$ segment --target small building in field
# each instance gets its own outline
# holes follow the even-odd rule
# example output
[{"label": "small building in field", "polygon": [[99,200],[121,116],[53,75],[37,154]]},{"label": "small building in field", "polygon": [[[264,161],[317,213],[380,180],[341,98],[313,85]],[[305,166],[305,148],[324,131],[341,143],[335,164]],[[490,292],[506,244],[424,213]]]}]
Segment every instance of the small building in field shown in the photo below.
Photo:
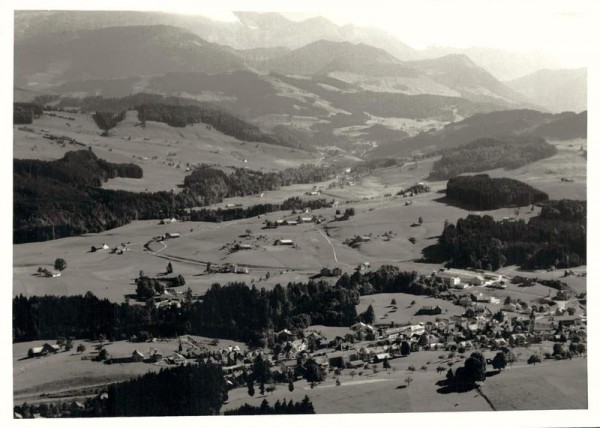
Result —
[{"label": "small building in field", "polygon": [[286,246],[290,246],[294,245],[294,241],[290,239],[277,239],[276,241],[275,239],[274,245],[278,246],[282,246],[282,245]]},{"label": "small building in field", "polygon": [[142,362],[144,359],[144,354],[137,350],[134,350],[131,357],[131,361],[134,362]]},{"label": "small building in field", "polygon": [[186,362],[186,358],[182,355],[178,353],[173,353],[165,358],[168,363],[171,364],[182,364]]},{"label": "small building in field", "polygon": [[439,305],[434,306],[422,306],[415,315],[438,315],[442,313],[442,310]]},{"label": "small building in field", "polygon": [[60,345],[53,345],[46,343],[39,347],[33,347],[28,350],[28,357],[31,358],[50,355],[56,353],[60,351]]},{"label": "small building in field", "polygon": [[337,267],[332,268],[324,267],[323,267],[320,272],[321,276],[326,276],[330,277],[341,276],[342,272],[341,268]]},{"label": "small building in field", "polygon": [[49,277],[59,277],[61,276],[61,272],[57,270],[45,270],[44,275],[44,276]]},{"label": "small building in field", "polygon": [[253,248],[251,244],[235,244],[233,248],[233,249],[237,251],[240,250],[250,250]]},{"label": "small building in field", "polygon": [[176,232],[169,232],[165,233],[165,238],[167,239],[171,239],[180,238],[180,233]]}]

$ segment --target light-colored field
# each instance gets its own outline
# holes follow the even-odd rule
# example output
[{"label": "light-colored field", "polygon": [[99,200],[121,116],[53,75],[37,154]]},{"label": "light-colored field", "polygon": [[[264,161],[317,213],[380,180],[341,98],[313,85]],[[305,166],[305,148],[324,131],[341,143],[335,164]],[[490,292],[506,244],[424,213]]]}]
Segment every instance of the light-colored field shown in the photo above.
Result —
[{"label": "light-colored field", "polygon": [[571,361],[545,361],[535,366],[515,366],[496,376],[490,378],[483,382],[482,391],[494,405],[495,410],[501,411],[516,410],[550,410],[573,409],[584,409],[588,408],[587,389],[587,360],[583,358],[578,358]]},{"label": "light-colored field", "polygon": [[[447,318],[453,315],[460,315],[464,313],[464,308],[454,305],[452,302],[427,296],[418,296],[401,293],[384,293],[375,295],[361,296],[359,305],[356,308],[357,312],[362,314],[371,304],[375,312],[376,322],[393,322],[398,325],[410,323],[415,324],[421,322],[433,321],[438,317],[442,317]],[[442,310],[441,315],[416,315],[417,311],[423,306],[434,306],[439,305]],[[394,306],[391,302],[392,298],[397,302]],[[414,305],[410,303],[414,301]]]},{"label": "light-colored field", "polygon": [[[170,190],[183,183],[186,173],[186,166],[202,163],[270,171],[299,166],[303,163],[318,163],[319,155],[295,149],[254,142],[243,142],[212,129],[203,124],[197,124],[181,128],[170,127],[164,123],[148,122],[145,128],[138,126],[137,113],[131,110],[125,119],[113,129],[108,137],[102,137],[90,114],[56,113],[62,116],[74,117],[73,121],[43,115],[29,126],[34,132],[19,130],[19,126],[14,126],[14,157],[50,160],[62,157],[66,151],[85,149],[91,146],[97,156],[111,162],[132,162],[141,166],[145,176],[141,179],[130,179],[120,178],[109,180],[104,188],[137,191],[147,191]],[[67,144],[63,147],[52,141],[41,137],[46,133],[58,136],[69,136],[87,147]]]}]

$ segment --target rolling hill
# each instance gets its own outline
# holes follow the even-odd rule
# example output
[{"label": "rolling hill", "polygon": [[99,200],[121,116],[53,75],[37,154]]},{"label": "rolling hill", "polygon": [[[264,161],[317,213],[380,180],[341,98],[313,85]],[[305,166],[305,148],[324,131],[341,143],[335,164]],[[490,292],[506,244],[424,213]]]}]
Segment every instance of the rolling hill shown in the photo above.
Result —
[{"label": "rolling hill", "polygon": [[587,69],[583,68],[579,69],[540,70],[522,77],[504,83],[513,89],[537,104],[553,112],[569,111],[580,112],[587,109]]},{"label": "rolling hill", "polygon": [[378,147],[368,155],[372,158],[378,158],[408,155],[412,152],[431,152],[453,148],[480,138],[500,136],[538,136],[553,140],[564,140],[576,138],[587,138],[587,112],[577,115],[568,112],[558,114],[544,113],[533,110],[507,110],[480,114],[476,114],[459,122],[449,124],[439,131],[422,133],[412,137]]}]

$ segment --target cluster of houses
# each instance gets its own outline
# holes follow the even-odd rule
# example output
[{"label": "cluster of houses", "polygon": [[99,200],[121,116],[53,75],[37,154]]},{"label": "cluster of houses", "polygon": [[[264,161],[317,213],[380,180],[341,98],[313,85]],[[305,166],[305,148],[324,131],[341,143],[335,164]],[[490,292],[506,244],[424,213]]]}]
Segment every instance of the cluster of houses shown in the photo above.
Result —
[{"label": "cluster of houses", "polygon": [[111,253],[112,254],[118,254],[120,255],[125,253],[129,250],[128,249],[127,245],[124,243],[122,243],[117,246],[111,248],[107,244],[103,243],[104,244],[96,245],[92,245],[90,249],[90,252],[94,252],[107,251]]},{"label": "cluster of houses", "polygon": [[355,235],[355,236],[344,241],[345,244],[353,248],[359,247],[362,243],[366,243],[371,242],[371,236],[369,235]]},{"label": "cluster of houses", "polygon": [[277,228],[281,226],[296,226],[303,223],[314,223],[319,224],[324,220],[319,217],[309,215],[306,213],[298,216],[296,219],[278,219],[274,221],[265,221],[265,228],[269,229],[273,229]]},{"label": "cluster of houses", "polygon": [[[226,273],[245,274],[249,273],[248,267],[239,266],[236,264],[230,263],[226,263],[221,265],[215,265],[211,264],[207,266],[206,272],[211,273]],[[243,243],[238,245],[244,245]]]}]

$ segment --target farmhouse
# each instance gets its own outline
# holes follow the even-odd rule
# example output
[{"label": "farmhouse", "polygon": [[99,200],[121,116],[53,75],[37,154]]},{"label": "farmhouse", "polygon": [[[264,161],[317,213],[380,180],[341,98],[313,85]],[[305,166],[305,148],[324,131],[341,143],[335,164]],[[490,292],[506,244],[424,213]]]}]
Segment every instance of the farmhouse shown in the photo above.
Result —
[{"label": "farmhouse", "polygon": [[43,346],[30,348],[28,351],[28,357],[30,358],[44,356],[56,353],[60,351],[60,346],[58,345],[53,345],[46,343]]},{"label": "farmhouse", "polygon": [[306,223],[310,223],[314,221],[314,218],[312,217],[303,217],[299,216],[298,218],[298,222]]},{"label": "farmhouse", "polygon": [[337,267],[332,268],[324,267],[323,267],[320,272],[321,276],[326,276],[333,277],[342,275],[342,272],[341,268]]},{"label": "farmhouse", "polygon": [[250,250],[253,248],[251,244],[239,244],[239,243],[234,245],[233,249],[237,251],[238,250]]},{"label": "farmhouse", "polygon": [[173,353],[165,358],[169,364],[180,364],[185,363],[186,360],[184,356],[178,353]]},{"label": "farmhouse", "polygon": [[134,350],[131,357],[131,361],[134,362],[142,362],[144,359],[144,354],[137,350]]},{"label": "farmhouse", "polygon": [[438,315],[442,313],[442,310],[439,305],[434,306],[436,307],[430,306],[423,306],[418,310],[417,315]]},{"label": "farmhouse", "polygon": [[279,246],[283,245],[290,246],[294,245],[294,241],[290,239],[277,239],[274,243],[274,245]]},{"label": "farmhouse", "polygon": [[91,248],[91,252],[94,252],[102,250],[108,250],[109,248],[110,247],[106,244],[104,242],[103,244],[96,246],[92,246]]},{"label": "farmhouse", "polygon": [[180,233],[176,232],[169,232],[165,233],[165,239],[171,239],[178,238],[180,237]]}]

